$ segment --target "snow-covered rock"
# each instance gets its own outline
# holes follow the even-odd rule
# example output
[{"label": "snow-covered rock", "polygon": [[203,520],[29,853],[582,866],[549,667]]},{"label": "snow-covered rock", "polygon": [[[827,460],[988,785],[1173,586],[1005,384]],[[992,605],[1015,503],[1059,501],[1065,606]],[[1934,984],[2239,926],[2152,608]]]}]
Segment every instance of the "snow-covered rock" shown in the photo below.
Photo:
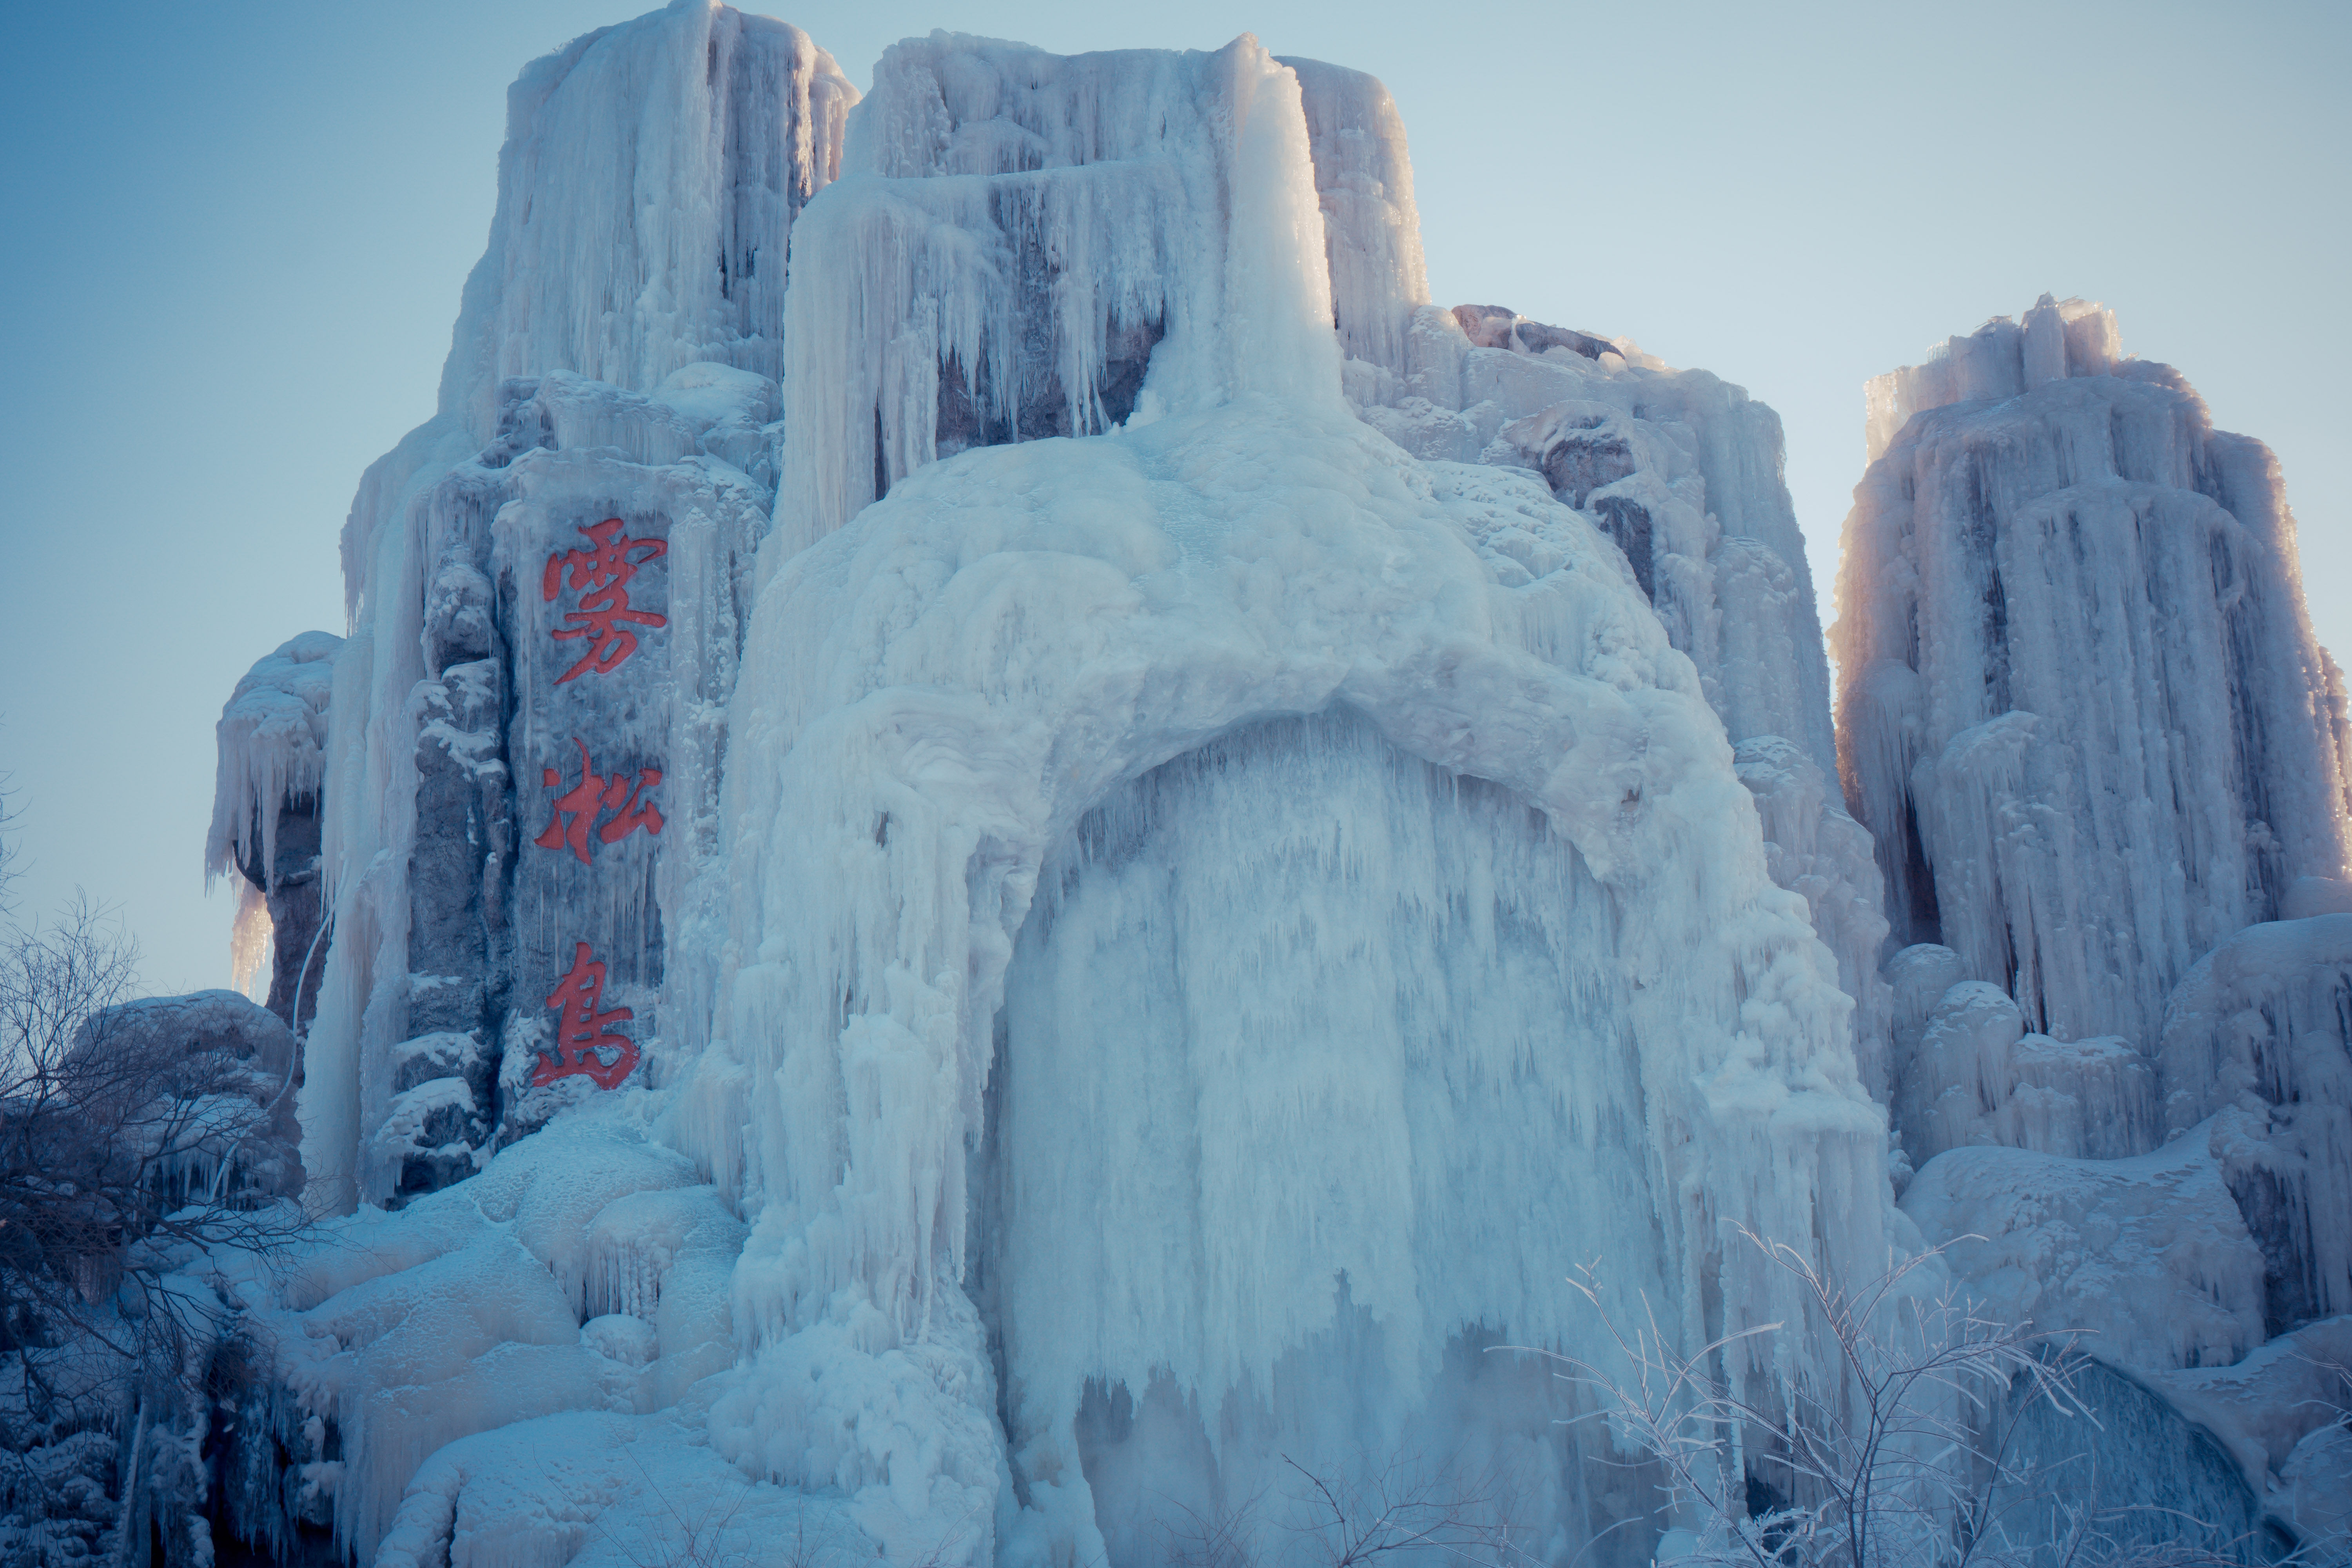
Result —
[{"label": "snow-covered rock", "polygon": [[2263,1342],[2263,1257],[2232,1201],[2215,1147],[2228,1129],[2205,1123],[2154,1152],[2128,1159],[2076,1160],[2000,1147],[1959,1147],[1924,1163],[1904,1194],[1902,1207],[1929,1243],[1943,1246],[1955,1278],[1989,1305],[2000,1321],[2030,1325],[2107,1363],[2140,1371],[2228,1364]]},{"label": "snow-covered rock", "polygon": [[291,1026],[305,1029],[316,1007],[326,943],[320,804],[329,740],[329,712],[335,661],[343,639],[323,632],[309,632],[291,639],[253,667],[236,687],[216,728],[218,755],[213,819],[206,844],[205,869],[208,879],[235,867],[240,876],[240,909],[233,945],[233,965],[240,991],[268,967],[268,1005]]}]

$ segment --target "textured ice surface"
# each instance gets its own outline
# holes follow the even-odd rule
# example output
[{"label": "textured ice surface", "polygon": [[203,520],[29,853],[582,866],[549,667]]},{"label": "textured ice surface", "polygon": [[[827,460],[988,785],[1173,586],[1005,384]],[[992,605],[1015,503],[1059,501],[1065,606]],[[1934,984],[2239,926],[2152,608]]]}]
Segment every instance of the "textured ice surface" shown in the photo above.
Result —
[{"label": "textured ice surface", "polygon": [[333,682],[334,660],[343,640],[325,632],[309,632],[293,638],[259,661],[238,682],[217,725],[218,763],[213,818],[205,850],[205,873],[215,877],[234,867],[250,866],[263,873],[255,881],[267,884],[275,867],[279,812],[289,802],[315,797],[323,779],[328,735],[328,708]]},{"label": "textured ice surface", "polygon": [[[637,1562],[750,1549],[815,1559],[1141,1564],[1183,1556],[1242,1499],[1286,1531],[1300,1466],[1346,1481],[1397,1462],[1494,1484],[1548,1561],[1642,1559],[1625,1479],[1568,1395],[1498,1342],[1603,1352],[1560,1277],[1597,1257],[1620,1314],[1643,1292],[1683,1344],[1778,1320],[1740,1375],[1834,1377],[1783,1277],[1735,1234],[1807,1239],[1849,1280],[1874,1277],[1910,1225],[1889,1210],[1885,1110],[1903,1119],[1906,1213],[1978,1295],[2132,1369],[2180,1408],[2270,1332],[2344,1305],[2345,1068],[2340,687],[2304,626],[2274,469],[2164,370],[2123,360],[2103,311],[2045,305],[1874,390],[1874,467],[1849,536],[1844,758],[1834,750],[1818,620],[1769,409],[1619,338],[1427,300],[1402,125],[1377,81],[1258,48],[1067,56],[941,33],[890,50],[864,104],[804,35],[692,2],[570,45],[517,86],[490,250],[469,285],[437,416],[368,473],[343,538],[355,611],[317,763],[257,719],[222,756],[231,855],[272,831],[251,808],[322,773],[337,932],[301,1111],[327,1229],[289,1281],[247,1282],[274,1384],[240,1408],[241,1518],[321,1523],[380,1562]],[[2243,1489],[2133,1383],[2101,1463],[2167,1468],[2147,1501],[2324,1516],[2327,1433],[2258,1415],[2284,1385],[2252,1373],[2214,1427],[2266,1468]],[[610,517],[638,545],[635,651],[592,678],[541,570]],[[588,942],[644,1055],[620,1089],[542,1081],[549,992]],[[664,831],[565,838],[566,792],[658,768]]]},{"label": "textured ice surface", "polygon": [[2052,1334],[2080,1334],[2079,1348],[2107,1362],[2138,1370],[2226,1364],[2263,1342],[2263,1258],[2224,1184],[2214,1147],[2226,1130],[2202,1123],[2157,1152],[2126,1160],[2072,1160],[2000,1147],[1958,1148],[1925,1163],[1904,1194],[1902,1207],[1931,1244],[1947,1244],[1953,1273],[2007,1320]]},{"label": "textured ice surface", "polygon": [[2266,1314],[2273,1332],[2308,1318],[2336,1315],[2352,1304],[2352,915],[2331,914],[2251,926],[2221,944],[2191,970],[2168,1003],[2158,1059],[2167,1122],[2177,1129],[2219,1112],[2229,1113],[2237,1134],[2229,1146],[2228,1181],[2268,1259]]},{"label": "textured ice surface", "polygon": [[2198,958],[2242,925],[2275,918],[2297,878],[2342,876],[2347,771],[2341,679],[2311,637],[2297,582],[2294,529],[2273,458],[2257,441],[2212,431],[2202,402],[2169,367],[2116,358],[2112,318],[2043,301],[2020,328],[2001,320],[1954,345],[1926,371],[1897,373],[1888,408],[1922,410],[1885,436],[1848,517],[1840,587],[1841,762],[1849,800],[1877,842],[1897,943],[1937,942],[1958,952],[1971,974],[2011,992],[2032,1027],[2064,1039],[2107,1033],[2152,1043],[2168,992]]},{"label": "textured ice surface", "polygon": [[1827,675],[1809,566],[1782,476],[1782,440],[1777,415],[1704,371],[1674,371],[1631,342],[1532,321],[1501,307],[1461,305],[1449,311],[1424,305],[1410,318],[1402,371],[1360,355],[1343,365],[1343,387],[1360,416],[1415,456],[1532,470],[1562,503],[1580,510],[1621,552],[1675,646],[1695,661],[1704,694],[1741,751],[1741,777],[1758,795],[1776,882],[1804,894],[1857,1008],[1856,1033],[1866,1080],[1883,1099],[1889,997],[1876,969],[1885,934],[1880,878],[1867,840],[1830,781],[1835,770]]},{"label": "textured ice surface", "polygon": [[[462,1457],[420,1472],[424,1461],[458,1438],[567,1411],[667,1417],[615,1429],[656,1439],[642,1453],[695,1444],[700,1423],[690,1391],[732,1362],[726,1284],[743,1229],[680,1155],[646,1139],[639,1100],[625,1099],[506,1149],[480,1175],[390,1214],[371,1207],[324,1226],[288,1268],[257,1270],[243,1284],[249,1334],[278,1395],[245,1414],[229,1464],[249,1490],[238,1506],[256,1518],[286,1509],[332,1524],[337,1541],[366,1562],[435,1561],[433,1540],[448,1540],[453,1507],[484,1563],[520,1560],[488,1543],[488,1525],[465,1526],[467,1467]],[[579,1455],[551,1427],[545,1453],[530,1453],[530,1426],[498,1447],[509,1465],[536,1472],[538,1505],[583,1528],[595,1513]],[[564,1534],[526,1513],[508,1525],[551,1552]],[[477,1490],[471,1507],[500,1512]],[[508,1477],[508,1502],[521,1484]]]}]

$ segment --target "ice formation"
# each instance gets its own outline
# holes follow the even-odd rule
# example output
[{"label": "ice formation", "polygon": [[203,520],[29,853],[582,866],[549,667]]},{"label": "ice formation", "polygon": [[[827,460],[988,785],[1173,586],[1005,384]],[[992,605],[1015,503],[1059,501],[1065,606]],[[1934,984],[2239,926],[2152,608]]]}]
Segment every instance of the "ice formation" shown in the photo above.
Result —
[{"label": "ice formation", "polygon": [[2032,1026],[2063,1038],[2108,1032],[2151,1043],[2168,992],[2197,959],[2243,925],[2276,918],[2297,879],[2344,876],[2347,741],[2340,676],[2312,637],[2299,591],[2294,531],[2274,459],[2258,442],[2212,430],[2203,404],[2170,367],[2119,357],[2113,316],[2095,306],[2044,300],[2018,325],[2003,318],[1949,345],[1938,359],[1871,385],[1873,460],[1847,522],[1840,587],[1841,759],[1847,792],[1886,869],[1896,946],[1934,942],[1958,952],[1972,976],[2011,992]]},{"label": "ice formation", "polygon": [[[1841,1384],[1793,1281],[1738,1233],[1799,1242],[1840,1279],[1869,1279],[1924,1235],[1960,1285],[2010,1316],[2079,1330],[2131,1394],[2144,1451],[2200,1455],[2179,1388],[2345,1303],[2346,1068],[2341,692],[2304,624],[2274,468],[2165,371],[2121,360],[2104,312],[2052,305],[1874,388],[1873,468],[1848,532],[1841,731],[1771,410],[1620,338],[1430,300],[1402,119],[1372,78],[1259,47],[1068,56],[944,33],[892,47],[863,100],[805,34],[695,0],[537,61],[515,87],[489,252],[468,283],[436,415],[367,473],[343,535],[353,635],[265,660],[225,713],[213,863],[271,861],[276,805],[316,795],[332,920],[299,1102],[319,1234],[292,1269],[224,1276],[256,1363],[221,1449],[236,1534],[388,1564],[622,1562],[793,1542],[797,1559],[1154,1567],[1258,1533],[1269,1556],[1317,1528],[1299,1479],[1458,1486],[1545,1562],[1645,1563],[1657,1528],[1581,1398],[1504,1345],[1614,1353],[1567,1274],[1601,1258],[1604,1301],[1689,1347],[1778,1322],[1726,1362],[1754,1390]],[[2236,1422],[2205,1496],[2287,1522],[2326,1515],[2327,1443]],[[2095,659],[2122,683],[2070,706],[2033,682]]]},{"label": "ice formation", "polygon": [[[2241,1464],[2248,1506],[2315,1551],[2341,1503],[2330,1438],[2296,1456],[2329,1397],[2274,1374],[2284,1345],[2330,1342],[2347,1321],[2346,1216],[2352,1209],[2352,903],[2345,883],[2346,730],[2341,677],[2310,636],[2277,464],[2256,441],[2212,431],[2203,404],[2170,367],[2124,358],[2112,315],[2095,304],[2044,299],[2018,323],[2000,319],[1868,388],[1870,469],[1856,491],[1840,585],[1841,764],[1847,791],[1888,875],[1891,1116],[1904,1147],[1902,1206],[1968,1287],[2009,1319],[2083,1334],[2082,1347],[2221,1435]],[[2149,1435],[2141,1462],[2196,1466]]]},{"label": "ice formation", "polygon": [[324,883],[320,847],[320,800],[330,734],[329,716],[334,668],[344,640],[321,631],[297,636],[255,665],[235,688],[216,728],[217,763],[214,816],[205,855],[208,879],[236,868],[240,891],[234,963],[236,987],[245,991],[268,966],[267,1004],[292,1027],[305,1027],[315,1010],[323,965]]}]

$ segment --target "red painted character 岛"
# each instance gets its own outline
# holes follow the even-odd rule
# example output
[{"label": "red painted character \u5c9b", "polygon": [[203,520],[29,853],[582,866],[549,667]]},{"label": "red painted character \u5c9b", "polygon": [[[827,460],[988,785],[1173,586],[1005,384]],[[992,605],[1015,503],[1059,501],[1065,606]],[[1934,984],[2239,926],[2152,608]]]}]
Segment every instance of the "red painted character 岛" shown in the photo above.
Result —
[{"label": "red painted character \u5c9b", "polygon": [[[573,965],[547,999],[547,1006],[560,1010],[555,1057],[540,1056],[530,1081],[539,1087],[570,1075],[585,1074],[601,1089],[611,1089],[625,1079],[640,1058],[637,1046],[625,1035],[606,1032],[608,1026],[634,1018],[628,1007],[598,1011],[606,972],[604,963],[591,961],[589,942],[576,942]],[[609,1049],[619,1054],[607,1064],[598,1053]]]},{"label": "red painted character \u5c9b", "polygon": [[658,627],[667,625],[664,616],[630,607],[626,587],[639,567],[666,554],[667,542],[656,538],[632,539],[621,534],[622,519],[610,518],[579,529],[591,546],[550,555],[542,576],[542,596],[546,602],[555,602],[568,569],[570,587],[583,591],[578,608],[565,613],[566,625],[551,633],[556,639],[588,638],[587,652],[554,683],[563,684],[584,673],[611,674],[636,650],[637,638],[625,623]]},{"label": "red painted character \u5c9b", "polygon": [[[543,848],[559,849],[568,847],[583,864],[589,864],[588,832],[600,809],[615,813],[597,832],[599,842],[610,844],[640,828],[657,837],[666,822],[657,806],[644,798],[644,793],[660,784],[664,774],[657,769],[639,769],[634,784],[623,771],[605,776],[597,775],[583,740],[573,738],[581,757],[582,779],[576,786],[555,796],[550,825],[533,842]],[[562,782],[556,769],[542,769],[543,784],[551,790]]]}]

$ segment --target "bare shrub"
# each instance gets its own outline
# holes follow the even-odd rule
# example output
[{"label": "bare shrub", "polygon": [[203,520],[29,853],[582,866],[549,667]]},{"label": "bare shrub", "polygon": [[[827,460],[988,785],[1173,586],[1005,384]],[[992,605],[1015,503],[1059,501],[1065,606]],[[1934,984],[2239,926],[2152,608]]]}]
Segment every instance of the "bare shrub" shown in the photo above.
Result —
[{"label": "bare shrub", "polygon": [[1650,1303],[1631,1329],[1610,1318],[1591,1273],[1570,1282],[1595,1307],[1622,1361],[1616,1370],[1539,1350],[1592,1397],[1622,1442],[1664,1472],[1658,1518],[1688,1532],[1674,1555],[1691,1568],[2196,1568],[2243,1560],[2242,1542],[2190,1539],[2148,1542],[2145,1524],[2081,1501],[2079,1471],[2070,1473],[2069,1496],[2053,1496],[2054,1466],[2021,1462],[2014,1444],[2021,1420],[2038,1404],[2094,1428],[2097,1418],[2076,1391],[2071,1339],[1990,1317],[1937,1276],[1935,1251],[1910,1258],[1859,1289],[1846,1289],[1796,1247],[1746,1237],[1801,1284],[1812,1342],[1834,1348],[1834,1366],[1744,1378],[1731,1369],[1747,1358],[1741,1341],[1794,1327],[1770,1323],[1684,1353],[1660,1327]]}]

